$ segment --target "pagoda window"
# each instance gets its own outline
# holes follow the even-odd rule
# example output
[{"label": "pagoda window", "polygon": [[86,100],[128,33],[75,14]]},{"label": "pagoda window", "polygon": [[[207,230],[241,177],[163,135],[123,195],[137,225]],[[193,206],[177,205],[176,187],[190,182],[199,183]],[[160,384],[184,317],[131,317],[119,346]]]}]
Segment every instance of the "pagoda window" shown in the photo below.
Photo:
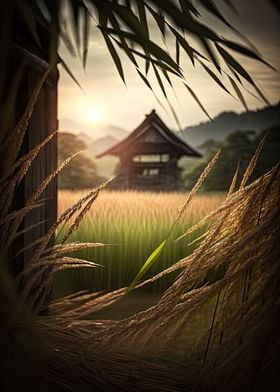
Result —
[{"label": "pagoda window", "polygon": [[170,158],[168,154],[150,154],[144,155],[144,154],[142,155],[137,155],[133,157],[133,162],[150,163],[156,162],[160,163],[161,162],[165,162],[169,161],[169,157]]},{"label": "pagoda window", "polygon": [[155,168],[151,168],[153,169],[146,169],[144,170],[142,175],[145,177],[152,177],[159,176],[159,173],[160,175],[159,169]]}]

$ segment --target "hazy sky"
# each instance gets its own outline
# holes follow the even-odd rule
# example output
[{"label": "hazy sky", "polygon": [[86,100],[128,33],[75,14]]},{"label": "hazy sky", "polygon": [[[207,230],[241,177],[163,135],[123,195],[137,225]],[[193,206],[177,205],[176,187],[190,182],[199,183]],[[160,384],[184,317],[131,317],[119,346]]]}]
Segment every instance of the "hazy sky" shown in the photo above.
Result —
[{"label": "hazy sky", "polygon": [[[97,129],[107,124],[113,124],[131,130],[141,122],[145,115],[155,108],[164,121],[173,129],[178,129],[172,115],[165,112],[155,99],[152,93],[140,79],[136,71],[125,55],[121,55],[126,78],[126,86],[121,80],[99,32],[97,28],[93,26],[91,31],[87,69],[85,74],[79,59],[73,58],[61,46],[61,53],[87,94],[87,98],[64,71],[60,69],[59,96],[59,113],[60,129],[65,131],[88,132],[93,138],[98,135]],[[233,0],[241,16],[237,17],[220,1],[221,7],[230,22],[237,27],[242,33],[246,34],[260,51],[267,61],[279,70],[279,43],[280,31],[279,18],[266,0]],[[222,90],[198,67],[194,68],[182,52],[181,59],[187,82],[195,91],[212,117],[225,110],[243,111],[243,106]],[[174,82],[177,99],[171,89],[168,94],[183,127],[208,120],[207,118],[179,80]],[[275,103],[279,101],[280,76],[260,63],[254,62],[245,57],[240,58],[242,64],[250,71],[258,85],[262,87],[271,103]],[[214,18],[206,16],[208,23],[221,34],[229,38],[235,38],[223,25],[219,24]],[[263,103],[245,93],[246,100],[250,109],[264,107]],[[175,47],[174,42],[169,39],[167,43],[170,54],[174,53]],[[154,33],[160,45],[165,47],[158,34]],[[156,84],[151,72],[150,80],[157,90]],[[162,96],[158,93],[162,102],[166,105]]]}]

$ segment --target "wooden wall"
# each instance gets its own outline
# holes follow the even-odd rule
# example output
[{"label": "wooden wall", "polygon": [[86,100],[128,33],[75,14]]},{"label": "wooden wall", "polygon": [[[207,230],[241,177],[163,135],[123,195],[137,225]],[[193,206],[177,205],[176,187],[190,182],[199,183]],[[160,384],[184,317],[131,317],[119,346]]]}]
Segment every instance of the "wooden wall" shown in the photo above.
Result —
[{"label": "wooden wall", "polygon": [[[14,99],[11,103],[13,107],[8,121],[5,125],[9,132],[13,132],[15,125],[25,110],[35,86],[45,72],[48,67],[47,61],[31,52],[27,49],[17,44],[12,44],[10,50],[5,90],[9,91],[20,69],[22,74]],[[16,242],[13,246],[13,253],[27,246],[27,250],[13,261],[13,272],[15,276],[22,270],[34,251],[35,247],[29,247],[32,243],[46,233],[56,220],[57,216],[57,180],[55,177],[40,197],[43,201],[43,205],[26,216],[20,229],[24,230],[33,225],[39,225],[31,230],[27,230],[24,234],[17,238]],[[20,151],[18,158],[24,155],[41,142],[58,128],[57,111],[57,91],[58,73],[55,69],[49,76],[43,85],[36,103]],[[55,135],[41,150],[31,166],[27,174],[17,189],[13,196],[13,204],[12,208],[18,209],[24,206],[26,202],[44,179],[57,168],[57,138]],[[3,166],[11,154],[7,153],[6,158],[0,157],[0,166]]]}]

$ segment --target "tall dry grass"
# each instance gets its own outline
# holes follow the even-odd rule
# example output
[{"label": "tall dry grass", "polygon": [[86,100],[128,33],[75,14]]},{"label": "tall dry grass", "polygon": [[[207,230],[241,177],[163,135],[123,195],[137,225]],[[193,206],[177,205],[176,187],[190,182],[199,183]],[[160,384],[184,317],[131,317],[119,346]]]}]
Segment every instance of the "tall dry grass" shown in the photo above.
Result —
[{"label": "tall dry grass", "polygon": [[[279,204],[280,186],[280,174],[279,165],[251,184],[247,185],[259,153],[260,147],[251,162],[238,190],[233,188],[222,204],[189,230],[188,222],[182,234],[193,233],[208,221],[209,227],[200,244],[193,252],[150,279],[136,284],[136,290],[175,271],[180,273],[155,306],[128,318],[117,321],[92,320],[87,317],[115,303],[127,294],[127,286],[108,293],[92,292],[81,292],[50,302],[48,315],[40,315],[51,289],[53,276],[57,269],[89,267],[90,262],[66,256],[71,250],[101,247],[105,244],[97,242],[53,245],[50,240],[62,224],[66,229],[63,239],[68,239],[77,231],[106,183],[91,191],[60,215],[58,220],[40,240],[33,255],[19,276],[11,276],[10,266],[14,259],[11,244],[22,232],[20,224],[28,212],[46,201],[38,199],[45,186],[57,174],[57,170],[41,184],[28,205],[13,212],[10,201],[15,188],[43,145],[40,145],[34,154],[28,154],[12,165],[8,174],[0,180],[1,215],[0,292],[1,390],[84,391],[232,391],[279,391],[278,363],[280,347],[278,316],[280,309],[279,280],[280,274],[280,208]],[[28,122],[22,120],[16,128],[20,145]],[[178,212],[188,212],[195,197],[194,190]],[[211,309],[202,326],[199,319],[204,309]],[[198,189],[204,176],[203,173],[194,189]],[[194,336],[193,330],[199,328],[199,333]],[[170,363],[170,359],[178,361]]]}]

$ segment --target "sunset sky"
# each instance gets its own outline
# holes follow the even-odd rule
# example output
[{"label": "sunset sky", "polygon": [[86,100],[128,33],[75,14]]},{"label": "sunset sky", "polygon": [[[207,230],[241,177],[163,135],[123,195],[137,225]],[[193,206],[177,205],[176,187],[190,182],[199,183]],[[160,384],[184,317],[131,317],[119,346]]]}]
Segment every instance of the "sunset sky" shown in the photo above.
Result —
[{"label": "sunset sky", "polygon": [[[89,53],[86,72],[84,72],[80,59],[71,57],[61,45],[61,54],[84,89],[85,94],[75,85],[71,78],[60,68],[59,97],[59,117],[60,129],[64,131],[86,132],[93,138],[101,136],[98,131],[103,125],[112,124],[130,130],[136,127],[142,120],[144,116],[154,108],[168,125],[175,130],[178,128],[172,115],[166,112],[157,102],[152,93],[140,79],[134,67],[125,56],[121,55],[126,78],[126,85],[121,81],[101,35],[93,23],[90,38]],[[279,43],[280,31],[279,18],[273,9],[266,0],[232,0],[241,14],[239,18],[225,6],[223,1],[217,2],[230,22],[250,39],[269,63],[279,70]],[[223,111],[233,110],[239,112],[243,111],[243,106],[236,100],[224,92],[198,67],[194,68],[182,52],[181,57],[186,80],[203,103],[209,113],[213,117]],[[182,127],[199,123],[208,119],[179,80],[174,79],[174,85],[177,99],[171,89],[168,94],[179,118]],[[279,102],[280,80],[280,75],[260,63],[252,61],[245,57],[237,57],[253,76],[258,85],[261,86],[271,103]],[[206,15],[204,21],[210,24],[212,28],[228,38],[238,39],[215,19]],[[264,104],[245,92],[246,99],[250,109],[263,108]],[[160,93],[151,72],[149,79],[155,88],[155,91],[163,103],[167,107],[163,97]],[[152,26],[153,36],[162,47],[165,45],[161,39],[156,27]],[[169,52],[174,55],[175,49],[175,44],[170,38],[167,42]]]}]

